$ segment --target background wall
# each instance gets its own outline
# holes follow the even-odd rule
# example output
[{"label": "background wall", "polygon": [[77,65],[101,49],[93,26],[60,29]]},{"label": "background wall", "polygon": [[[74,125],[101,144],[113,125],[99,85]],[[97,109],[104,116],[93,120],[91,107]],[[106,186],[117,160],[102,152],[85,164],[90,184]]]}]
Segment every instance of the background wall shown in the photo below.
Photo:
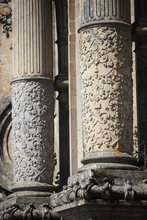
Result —
[{"label": "background wall", "polygon": [[12,42],[12,5],[10,0],[6,0],[8,1],[0,1],[0,166],[1,176],[0,181],[2,186],[3,182],[6,185],[11,185],[12,175],[12,142],[11,121],[11,87],[10,83],[12,79],[13,58],[12,53],[13,49]]}]

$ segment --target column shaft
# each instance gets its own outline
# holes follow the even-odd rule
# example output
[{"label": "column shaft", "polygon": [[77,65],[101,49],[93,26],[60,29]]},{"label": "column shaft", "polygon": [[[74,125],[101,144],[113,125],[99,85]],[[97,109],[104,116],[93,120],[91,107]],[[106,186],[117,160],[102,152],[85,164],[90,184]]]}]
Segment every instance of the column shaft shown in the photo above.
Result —
[{"label": "column shaft", "polygon": [[53,159],[53,139],[54,107],[52,73],[52,49],[51,16],[51,1],[47,0],[14,0],[14,68],[13,75],[14,79],[12,83],[13,92],[12,97],[12,110],[14,149],[14,186],[15,190],[27,189],[32,190],[37,189],[45,191],[44,190],[52,188],[52,183],[54,166]]},{"label": "column shaft", "polygon": [[22,76],[43,76],[52,77],[52,43],[51,20],[51,0],[14,0],[14,47],[15,45],[14,52],[14,70],[13,74],[14,78]]},{"label": "column shaft", "polygon": [[80,59],[81,63],[80,68],[81,77],[82,109],[82,118],[83,144],[85,155],[83,160],[83,164],[95,163],[100,163],[102,167],[133,169],[134,160],[131,156],[132,152],[132,144],[133,118],[132,83],[132,78],[131,74],[132,70],[131,41],[130,10],[130,0],[115,0],[117,1],[109,0],[105,1],[101,0],[92,1],[88,0],[81,0],[81,6],[82,10],[81,15],[81,26],[79,30],[80,38]]}]

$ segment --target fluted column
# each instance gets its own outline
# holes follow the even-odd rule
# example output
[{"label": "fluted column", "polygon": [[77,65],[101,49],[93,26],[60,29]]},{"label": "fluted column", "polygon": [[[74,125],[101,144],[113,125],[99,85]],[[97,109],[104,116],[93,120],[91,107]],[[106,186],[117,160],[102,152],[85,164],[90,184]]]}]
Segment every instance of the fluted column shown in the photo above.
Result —
[{"label": "fluted column", "polygon": [[80,40],[80,65],[81,83],[82,121],[83,139],[84,157],[82,161],[84,165],[95,164],[99,167],[106,168],[131,169],[135,169],[135,160],[131,157],[133,148],[132,143],[133,120],[132,115],[133,110],[132,107],[132,74],[131,37],[130,14],[130,0],[81,0],[81,26],[79,30]]},{"label": "fluted column", "polygon": [[13,0],[14,8],[14,21],[13,25],[14,33],[14,66],[12,88],[13,88],[12,99],[12,112],[13,128],[14,150],[14,191],[28,190],[35,191],[51,191],[52,189],[53,169],[54,171],[53,158],[53,108],[54,104],[53,95],[52,66],[52,55],[51,10],[51,0]]}]

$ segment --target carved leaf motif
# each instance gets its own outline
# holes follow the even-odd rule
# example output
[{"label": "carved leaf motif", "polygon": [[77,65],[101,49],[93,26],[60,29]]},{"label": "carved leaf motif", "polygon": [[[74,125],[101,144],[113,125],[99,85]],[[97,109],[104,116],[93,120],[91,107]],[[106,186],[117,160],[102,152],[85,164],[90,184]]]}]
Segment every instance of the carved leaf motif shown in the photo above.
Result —
[{"label": "carved leaf motif", "polygon": [[11,3],[11,0],[0,0],[0,24],[4,25],[3,26],[3,33],[5,33],[7,38],[11,37],[10,36],[10,32],[12,32],[12,11],[10,3]]},{"label": "carved leaf motif", "polygon": [[81,68],[82,100],[82,117],[84,148],[85,152],[99,150],[118,150],[130,153],[132,144],[132,88],[131,65],[131,36],[129,27],[124,27],[124,29],[117,27],[117,28],[112,25],[108,26],[103,25],[98,27],[82,30],[80,33],[80,48]]},{"label": "carved leaf motif", "polygon": [[12,116],[13,120],[14,151],[14,162],[16,182],[28,180],[29,181],[47,182],[47,183],[52,181],[52,173],[54,168],[53,159],[53,130],[52,126],[53,114],[53,102],[52,97],[52,90],[48,84],[44,82],[31,81],[27,81],[15,82],[13,86],[13,94],[12,98],[13,108]]}]

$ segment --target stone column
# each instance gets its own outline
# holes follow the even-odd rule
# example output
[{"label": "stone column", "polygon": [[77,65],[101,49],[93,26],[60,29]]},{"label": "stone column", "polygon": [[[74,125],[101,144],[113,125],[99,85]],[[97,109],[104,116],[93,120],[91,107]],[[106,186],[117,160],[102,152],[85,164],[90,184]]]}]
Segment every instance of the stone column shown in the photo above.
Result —
[{"label": "stone column", "polygon": [[136,169],[135,165],[135,161],[132,157],[133,145],[132,141],[133,133],[133,117],[132,80],[131,72],[132,74],[131,37],[130,14],[130,0],[81,0],[81,25],[79,30],[80,40],[80,63],[82,106],[82,124],[83,136],[84,158],[82,161],[83,164],[88,166],[93,164],[94,167],[122,169]]},{"label": "stone column", "polygon": [[30,190],[33,191],[46,191],[51,192],[52,188],[53,170],[54,170],[53,159],[53,111],[54,101],[52,73],[52,48],[51,15],[51,0],[13,0],[14,8],[14,66],[12,88],[13,88],[12,99],[12,110],[14,149],[14,191]]}]

